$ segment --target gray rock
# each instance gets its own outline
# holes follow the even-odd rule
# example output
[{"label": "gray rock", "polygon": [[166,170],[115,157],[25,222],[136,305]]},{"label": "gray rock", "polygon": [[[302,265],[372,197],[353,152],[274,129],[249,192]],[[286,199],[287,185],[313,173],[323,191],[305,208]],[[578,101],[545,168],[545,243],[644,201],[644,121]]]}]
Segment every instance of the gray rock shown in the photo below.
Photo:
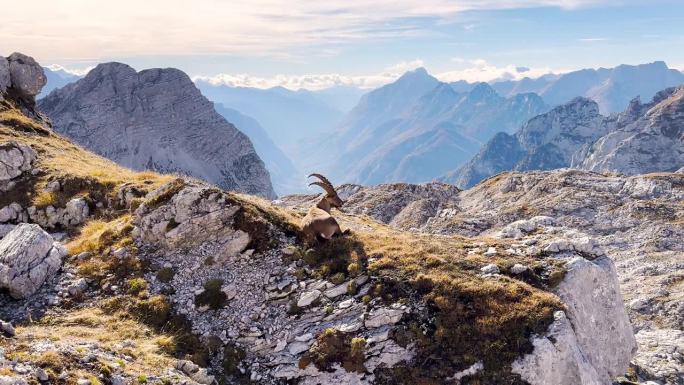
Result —
[{"label": "gray rock", "polygon": [[62,246],[54,241],[52,237],[37,225],[33,224],[20,224],[0,241],[0,288],[5,288],[9,290],[11,296],[18,299],[26,298],[36,292],[46,280],[50,278],[59,270],[66,252]]},{"label": "gray rock", "polygon": [[[138,170],[152,170],[168,173],[179,173],[203,179],[224,189],[239,191],[271,198],[275,197],[268,172],[248,137],[216,112],[212,103],[203,96],[185,73],[176,69],[149,69],[137,73],[133,68],[121,63],[98,64],[85,78],[53,92],[39,101],[39,109],[51,118],[55,130],[87,148],[124,166]],[[129,133],[124,140],[121,133]]]},{"label": "gray rock", "polygon": [[16,333],[14,328],[12,324],[11,323],[0,320],[0,332],[6,336],[9,337],[14,337]]},{"label": "gray rock", "polygon": [[8,57],[10,77],[13,89],[23,97],[28,98],[32,98],[38,95],[47,82],[43,69],[33,58],[23,54],[15,52]]},{"label": "gray rock", "polygon": [[380,308],[372,310],[366,317],[364,323],[365,327],[370,328],[376,328],[387,325],[391,325],[396,323],[400,321],[404,313],[404,310],[398,309]]},{"label": "gray rock", "polygon": [[303,292],[297,302],[297,306],[300,307],[306,307],[311,305],[312,303],[320,298],[322,294],[321,291],[317,290],[313,290],[309,291]]},{"label": "gray rock", "polygon": [[520,274],[528,270],[529,269],[527,266],[520,264],[517,263],[509,269],[512,274]]},{"label": "gray rock", "polygon": [[37,379],[41,382],[46,382],[48,381],[49,377],[45,370],[41,368],[37,368],[35,372],[35,375]]},{"label": "gray rock", "polygon": [[484,274],[498,274],[501,272],[500,271],[497,265],[493,264],[488,264],[480,269],[480,271]]},{"label": "gray rock", "polygon": [[9,63],[5,57],[0,56],[0,94],[4,93],[11,85],[11,81],[9,69]]},{"label": "gray rock", "polygon": [[18,177],[27,171],[31,170],[33,163],[37,157],[36,152],[29,146],[15,142],[6,142],[4,143],[0,143],[0,187],[2,187],[2,183]]}]

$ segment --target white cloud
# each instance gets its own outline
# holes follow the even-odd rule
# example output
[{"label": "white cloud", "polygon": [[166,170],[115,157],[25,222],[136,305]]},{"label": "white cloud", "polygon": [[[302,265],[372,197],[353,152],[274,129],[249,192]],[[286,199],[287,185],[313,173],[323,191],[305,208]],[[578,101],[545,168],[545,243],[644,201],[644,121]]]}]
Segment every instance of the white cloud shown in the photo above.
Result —
[{"label": "white cloud", "polygon": [[44,61],[67,60],[71,61],[142,55],[175,55],[216,54],[290,56],[293,50],[326,45],[336,45],[368,39],[389,39],[431,33],[426,26],[413,21],[417,18],[449,19],[464,11],[550,6],[568,9],[599,4],[615,4],[612,0],[377,0],[345,0],[323,1],[296,0],[197,0],[190,2],[183,0],[119,0],[115,1],[77,0],[60,0],[38,1],[20,1],[4,7],[0,26],[0,52],[8,53],[18,48]]},{"label": "white cloud", "polygon": [[536,78],[549,73],[566,72],[563,70],[555,70],[548,67],[538,67],[534,68],[514,65],[498,66],[489,63],[483,59],[476,59],[468,62],[466,67],[437,74],[436,77],[443,81],[449,82],[460,80],[466,80],[470,82],[477,82],[497,80],[519,80],[525,77]]},{"label": "white cloud", "polygon": [[58,72],[61,71],[71,75],[78,76],[85,76],[88,72],[94,68],[94,66],[90,66],[82,69],[79,69],[67,68],[61,65],[57,64],[51,64],[51,65],[44,66],[52,71]]},{"label": "white cloud", "polygon": [[212,76],[193,76],[193,81],[203,81],[215,85],[225,85],[235,87],[271,88],[276,86],[280,86],[295,90],[302,88],[312,90],[316,90],[328,88],[335,86],[351,86],[366,89],[372,89],[394,81],[405,72],[424,66],[424,62],[419,59],[408,61],[403,61],[388,67],[378,74],[364,75],[346,75],[333,73],[327,74],[285,75],[281,74],[270,77],[259,77],[246,74],[220,74]]},{"label": "white cloud", "polygon": [[[419,59],[404,61],[389,67],[380,73],[376,74],[351,76],[339,74],[278,75],[271,77],[258,77],[245,74],[221,74],[213,76],[194,76],[193,80],[206,82],[216,85],[241,86],[245,87],[268,88],[280,86],[295,90],[302,88],[316,90],[342,85],[368,89],[375,88],[393,82],[406,71],[424,66],[424,62]],[[512,65],[500,67],[490,64],[485,59],[478,59],[467,61],[463,59],[460,63],[468,63],[465,67],[432,75],[445,82],[461,80],[472,82],[499,80],[518,80],[528,76],[534,78],[550,73],[567,72],[563,70],[554,71],[550,68],[534,68]]]}]

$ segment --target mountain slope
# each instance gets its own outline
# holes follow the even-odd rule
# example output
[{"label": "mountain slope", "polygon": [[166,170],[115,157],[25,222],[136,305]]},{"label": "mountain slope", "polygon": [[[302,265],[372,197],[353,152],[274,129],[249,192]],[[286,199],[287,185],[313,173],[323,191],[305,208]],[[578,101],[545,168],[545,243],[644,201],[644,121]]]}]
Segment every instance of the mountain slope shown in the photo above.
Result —
[{"label": "mountain slope", "polygon": [[39,109],[50,117],[56,130],[89,149],[124,166],[139,170],[149,169],[169,173],[177,172],[206,180],[225,188],[270,197],[275,197],[268,173],[248,138],[218,114],[184,73],[175,69],[152,69],[139,72],[124,64],[109,63],[99,65],[84,78],[55,91],[39,101]]},{"label": "mountain slope", "polygon": [[518,93],[533,92],[538,93],[548,104],[555,105],[566,103],[579,95],[597,101],[601,112],[605,114],[622,111],[626,108],[630,100],[639,96],[644,99],[650,99],[660,90],[684,83],[684,73],[667,67],[666,63],[659,61],[651,63],[638,65],[622,65],[612,68],[586,69],[575,71],[560,75],[549,75],[534,79],[525,78],[519,81],[510,81],[494,82],[491,86],[503,95],[511,96]]},{"label": "mountain slope", "polygon": [[442,179],[465,189],[488,177],[503,171],[547,170],[566,167],[573,167],[596,171],[635,174],[662,171],[675,171],[684,165],[684,100],[684,86],[659,92],[650,104],[643,105],[635,98],[624,112],[606,117],[601,115],[597,103],[585,98],[578,98],[530,120],[513,135],[501,133],[486,144],[475,157],[459,169]]},{"label": "mountain slope", "polygon": [[276,194],[281,195],[297,192],[301,190],[301,185],[304,178],[291,161],[271,139],[263,128],[256,120],[233,109],[227,108],[220,104],[215,104],[215,110],[239,130],[249,137],[258,155],[264,162],[272,180]]},{"label": "mountain slope", "polygon": [[517,95],[509,99],[499,96],[487,83],[480,83],[466,93],[458,93],[449,84],[440,82],[421,68],[406,74],[393,83],[368,93],[350,113],[336,131],[318,145],[319,151],[316,158],[337,181],[365,184],[374,184],[394,181],[415,182],[429,181],[457,167],[475,154],[481,144],[500,131],[512,131],[525,120],[546,110],[546,106],[538,96],[533,94]]}]

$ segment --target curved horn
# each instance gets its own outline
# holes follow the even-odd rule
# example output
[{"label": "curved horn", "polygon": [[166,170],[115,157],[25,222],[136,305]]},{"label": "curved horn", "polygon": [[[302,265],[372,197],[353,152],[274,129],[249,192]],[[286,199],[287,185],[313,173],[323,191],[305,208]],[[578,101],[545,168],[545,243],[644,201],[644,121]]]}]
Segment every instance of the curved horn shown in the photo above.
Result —
[{"label": "curved horn", "polygon": [[336,193],[333,187],[324,183],[320,182],[313,182],[309,184],[309,186],[314,185],[316,185],[322,188],[326,191],[327,194],[331,196],[336,195]]},{"label": "curved horn", "polygon": [[329,186],[334,188],[333,184],[325,177],[322,175],[317,173],[313,173],[307,176],[310,177],[315,177],[319,179],[324,183],[329,185]]}]

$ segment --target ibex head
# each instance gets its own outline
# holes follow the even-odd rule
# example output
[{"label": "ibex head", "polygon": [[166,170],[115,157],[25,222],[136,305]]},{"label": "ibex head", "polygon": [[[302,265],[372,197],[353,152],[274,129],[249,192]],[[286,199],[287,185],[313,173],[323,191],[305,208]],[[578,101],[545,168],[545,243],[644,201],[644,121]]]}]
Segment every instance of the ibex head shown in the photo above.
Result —
[{"label": "ibex head", "polygon": [[316,181],[309,184],[309,186],[316,185],[322,188],[326,191],[326,196],[321,199],[317,206],[325,211],[329,212],[332,207],[340,209],[344,203],[344,202],[338,195],[331,182],[327,178],[322,175],[317,173],[313,173],[307,177],[315,177],[321,180],[320,182]]}]

